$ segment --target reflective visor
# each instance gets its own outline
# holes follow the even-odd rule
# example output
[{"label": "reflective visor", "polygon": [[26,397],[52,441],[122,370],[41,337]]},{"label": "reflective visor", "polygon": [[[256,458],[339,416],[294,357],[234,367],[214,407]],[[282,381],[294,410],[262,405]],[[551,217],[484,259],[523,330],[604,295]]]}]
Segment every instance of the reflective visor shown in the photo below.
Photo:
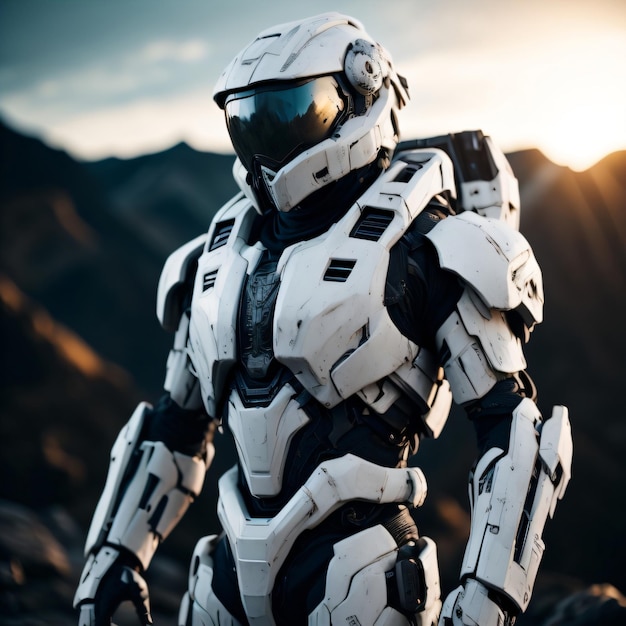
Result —
[{"label": "reflective visor", "polygon": [[281,87],[276,83],[232,94],[226,100],[225,107],[227,126],[235,151],[248,171],[252,171],[254,157],[272,169],[278,169],[304,150],[329,137],[349,109],[349,100],[333,76],[324,76],[301,83]]}]

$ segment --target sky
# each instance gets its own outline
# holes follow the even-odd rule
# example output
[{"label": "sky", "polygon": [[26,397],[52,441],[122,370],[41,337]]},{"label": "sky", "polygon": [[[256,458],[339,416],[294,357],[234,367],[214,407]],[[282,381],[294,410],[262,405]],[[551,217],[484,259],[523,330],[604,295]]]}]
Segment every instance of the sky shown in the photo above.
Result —
[{"label": "sky", "polygon": [[555,162],[578,170],[587,168],[612,151],[626,149],[626,1],[613,0],[318,0],[313,11],[292,0],[0,0],[0,118],[19,131],[38,136],[80,159],[94,160],[111,156],[126,158],[157,151],[183,141],[202,151],[232,152],[221,112],[211,99],[214,82],[230,60],[262,30],[273,25],[334,9],[362,20],[367,32],[390,51],[397,70],[409,80],[411,100],[399,119],[404,139],[480,128],[507,152],[536,147]]}]

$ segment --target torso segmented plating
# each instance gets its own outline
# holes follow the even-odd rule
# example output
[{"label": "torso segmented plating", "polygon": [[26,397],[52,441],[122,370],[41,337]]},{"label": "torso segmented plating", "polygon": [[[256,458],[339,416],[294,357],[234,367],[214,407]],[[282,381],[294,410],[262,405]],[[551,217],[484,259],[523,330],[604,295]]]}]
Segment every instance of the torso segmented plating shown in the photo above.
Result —
[{"label": "torso segmented plating", "polygon": [[[400,161],[325,234],[289,247],[276,259],[259,245],[245,242],[256,212],[247,199],[237,201],[216,218],[198,265],[191,311],[190,356],[201,385],[203,399],[209,411],[215,412],[220,403],[228,403],[227,416],[251,492],[256,496],[276,496],[282,485],[274,478],[270,487],[262,487],[271,477],[281,476],[289,451],[289,438],[308,421],[300,414],[307,401],[301,399],[304,392],[327,410],[354,396],[383,413],[401,396],[417,398],[415,420],[419,420],[434,396],[433,388],[441,385],[434,362],[422,353],[419,368],[414,363],[421,350],[395,327],[384,303],[390,251],[433,196],[448,189],[452,179],[441,174],[447,162],[436,151],[420,155],[421,166],[399,182],[408,162]],[[229,399],[221,397],[214,379],[231,380]],[[236,329],[227,343],[221,331],[227,327]],[[301,395],[299,402],[286,402],[284,386],[289,385],[289,399]],[[215,245],[215,233],[228,233]]]}]

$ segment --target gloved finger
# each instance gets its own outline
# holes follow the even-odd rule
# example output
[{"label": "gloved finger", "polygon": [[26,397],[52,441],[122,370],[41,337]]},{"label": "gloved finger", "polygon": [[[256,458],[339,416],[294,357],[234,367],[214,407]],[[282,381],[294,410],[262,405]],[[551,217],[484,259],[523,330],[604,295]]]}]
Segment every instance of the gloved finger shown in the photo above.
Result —
[{"label": "gloved finger", "polygon": [[150,613],[148,587],[142,576],[129,566],[113,566],[103,579],[95,604],[94,619],[93,626],[110,626],[113,616],[122,602],[130,601],[134,606],[142,626],[152,624],[152,619]]},{"label": "gloved finger", "polygon": [[95,611],[93,603],[87,603],[80,606],[80,611],[78,623],[78,626],[95,626]]},{"label": "gloved finger", "polygon": [[150,609],[150,605],[148,587],[142,576],[136,571],[126,567],[122,575],[122,582],[126,585],[129,592],[127,596],[135,607],[139,620],[143,626],[147,626],[153,624]]}]

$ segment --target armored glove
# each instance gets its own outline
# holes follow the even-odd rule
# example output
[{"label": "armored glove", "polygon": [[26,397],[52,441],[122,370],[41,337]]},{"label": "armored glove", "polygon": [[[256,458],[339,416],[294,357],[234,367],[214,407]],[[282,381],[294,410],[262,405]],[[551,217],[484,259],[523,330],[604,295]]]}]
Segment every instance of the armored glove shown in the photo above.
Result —
[{"label": "armored glove", "polygon": [[79,626],[110,626],[113,615],[122,602],[129,601],[134,605],[141,626],[152,624],[148,588],[146,582],[139,572],[139,567],[134,568],[121,562],[115,562],[104,576],[98,588],[93,601],[87,601],[80,605]]},{"label": "armored glove", "polygon": [[474,579],[467,579],[464,584],[458,587],[448,595],[443,606],[438,626],[512,626],[515,621],[515,616],[506,611],[496,597],[492,595],[486,587]]}]

